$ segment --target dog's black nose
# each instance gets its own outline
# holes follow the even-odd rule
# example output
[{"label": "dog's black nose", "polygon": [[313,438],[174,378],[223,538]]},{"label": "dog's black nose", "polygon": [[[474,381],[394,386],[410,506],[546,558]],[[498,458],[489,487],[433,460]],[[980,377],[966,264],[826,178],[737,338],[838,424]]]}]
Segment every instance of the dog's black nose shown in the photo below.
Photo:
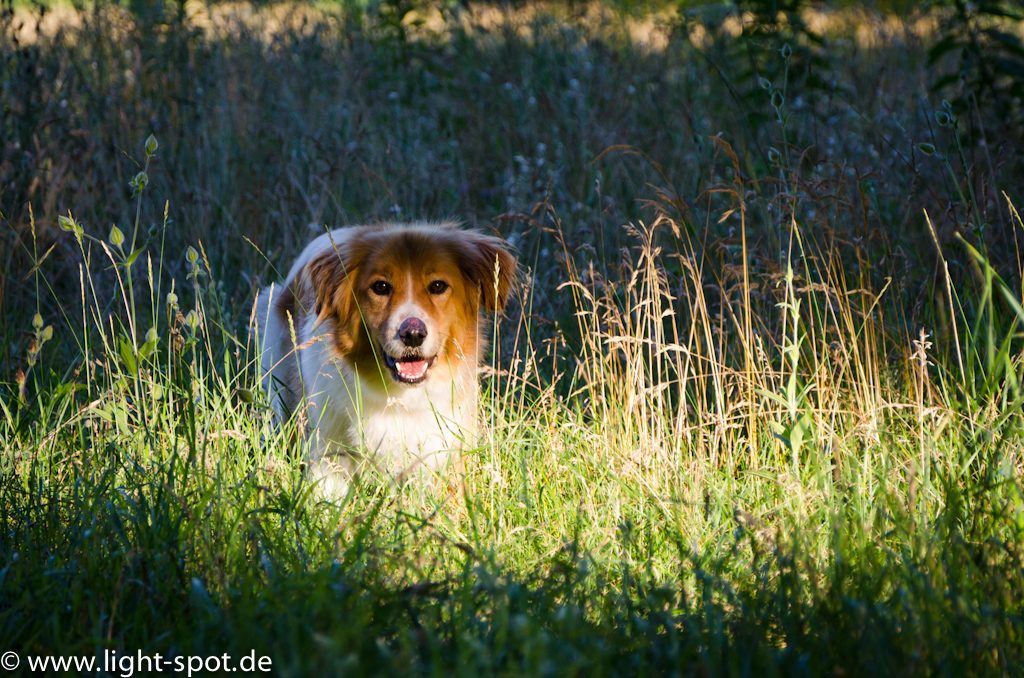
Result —
[{"label": "dog's black nose", "polygon": [[417,318],[408,318],[401,323],[398,331],[399,337],[406,346],[411,347],[419,347],[423,342],[427,335],[427,329],[423,321]]}]

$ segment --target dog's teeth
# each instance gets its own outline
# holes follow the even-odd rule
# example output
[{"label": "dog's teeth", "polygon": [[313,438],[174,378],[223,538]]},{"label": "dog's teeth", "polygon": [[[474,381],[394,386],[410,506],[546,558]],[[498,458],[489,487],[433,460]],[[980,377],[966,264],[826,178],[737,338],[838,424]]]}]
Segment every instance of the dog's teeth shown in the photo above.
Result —
[{"label": "dog's teeth", "polygon": [[410,380],[416,380],[423,377],[427,370],[427,361],[423,360],[405,361],[396,362],[395,366],[398,373],[403,379]]}]

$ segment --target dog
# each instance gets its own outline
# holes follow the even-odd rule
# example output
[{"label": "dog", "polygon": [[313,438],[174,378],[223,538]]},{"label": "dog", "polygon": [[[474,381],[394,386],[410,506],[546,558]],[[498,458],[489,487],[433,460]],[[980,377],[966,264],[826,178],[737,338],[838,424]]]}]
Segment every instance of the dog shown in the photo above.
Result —
[{"label": "dog", "polygon": [[353,477],[368,463],[400,483],[414,474],[460,468],[460,452],[475,444],[479,365],[487,344],[487,314],[497,314],[504,309],[513,283],[516,263],[503,240],[446,223],[386,224],[340,228],[319,236],[299,255],[283,283],[260,290],[255,305],[254,329],[259,348],[263,384],[279,423],[295,417],[305,434],[307,473],[322,497],[330,500],[343,498]]}]

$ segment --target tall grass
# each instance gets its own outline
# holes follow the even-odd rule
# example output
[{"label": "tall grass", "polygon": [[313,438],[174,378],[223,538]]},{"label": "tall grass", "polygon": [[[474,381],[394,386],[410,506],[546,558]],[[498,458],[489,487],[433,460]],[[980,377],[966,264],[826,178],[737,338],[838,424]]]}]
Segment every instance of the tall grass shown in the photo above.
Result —
[{"label": "tall grass", "polygon": [[[22,654],[168,653],[174,655],[267,654],[278,673],[340,675],[396,672],[529,675],[888,673],[1011,674],[1022,664],[1021,322],[1021,270],[1007,250],[1023,226],[1011,199],[988,206],[991,189],[972,172],[960,124],[948,109],[940,135],[924,136],[931,110],[896,121],[855,110],[839,117],[880,144],[835,131],[835,103],[797,104],[804,91],[796,74],[759,91],[763,127],[726,113],[738,101],[709,83],[686,45],[648,51],[611,26],[584,18],[562,25],[540,15],[524,26],[447,25],[439,36],[399,40],[383,25],[330,14],[273,38],[242,22],[227,36],[145,32],[123,15],[96,10],[74,31],[37,43],[19,58],[72,77],[33,89],[4,130],[4,167],[24,204],[3,202],[19,292],[9,295],[0,426],[0,638]],[[257,277],[267,283],[312,234],[306,224],[450,212],[491,223],[519,248],[522,274],[511,309],[496,327],[481,412],[486,431],[467,462],[466,494],[460,501],[364,477],[353,496],[336,504],[317,502],[305,480],[296,436],[272,425],[246,326]],[[875,56],[850,59],[850,79],[865,77]],[[931,195],[955,195],[961,204],[942,214]],[[903,139],[885,135],[897,124],[919,125]],[[842,135],[820,152],[810,142],[833,133]],[[55,97],[74,80],[66,109]],[[114,199],[130,183],[131,197],[121,208]]]}]

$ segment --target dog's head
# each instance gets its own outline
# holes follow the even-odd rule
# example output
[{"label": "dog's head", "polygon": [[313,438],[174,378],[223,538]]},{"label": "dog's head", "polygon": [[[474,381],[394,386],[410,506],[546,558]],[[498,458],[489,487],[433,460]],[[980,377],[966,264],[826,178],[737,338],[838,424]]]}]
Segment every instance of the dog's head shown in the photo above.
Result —
[{"label": "dog's head", "polygon": [[515,262],[501,239],[449,226],[387,226],[359,227],[340,243],[312,258],[300,274],[314,301],[318,322],[334,320],[332,336],[335,349],[348,360],[361,365],[374,360],[398,383],[415,384],[425,381],[436,364],[448,365],[476,360],[483,340],[479,335],[479,321],[482,310],[497,312],[504,308],[514,275]]}]

